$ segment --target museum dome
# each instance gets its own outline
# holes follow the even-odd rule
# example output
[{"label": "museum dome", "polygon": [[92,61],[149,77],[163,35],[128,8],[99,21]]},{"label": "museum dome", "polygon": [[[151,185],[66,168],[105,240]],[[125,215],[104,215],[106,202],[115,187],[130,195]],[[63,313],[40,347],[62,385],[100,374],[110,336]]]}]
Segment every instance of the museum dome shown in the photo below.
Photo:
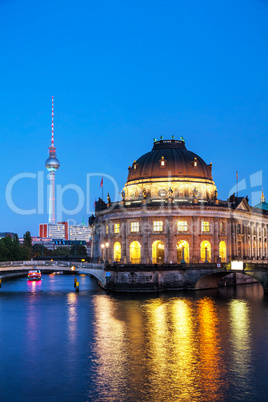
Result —
[{"label": "museum dome", "polygon": [[133,162],[129,169],[128,177],[123,192],[125,200],[132,200],[144,198],[154,200],[173,197],[175,199],[180,201],[185,200],[192,202],[191,200],[215,200],[217,197],[217,189],[212,177],[212,164],[206,164],[202,158],[196,154],[188,150],[183,139],[177,140],[173,139],[169,140],[162,140],[155,141],[153,149]]},{"label": "museum dome", "polygon": [[161,140],[155,142],[153,148],[150,152],[146,153],[136,160],[129,168],[127,183],[133,181],[154,178],[154,179],[159,178],[192,178],[212,181],[212,164],[206,164],[202,158],[196,154],[188,150],[185,145],[185,141],[172,139],[173,140]]}]

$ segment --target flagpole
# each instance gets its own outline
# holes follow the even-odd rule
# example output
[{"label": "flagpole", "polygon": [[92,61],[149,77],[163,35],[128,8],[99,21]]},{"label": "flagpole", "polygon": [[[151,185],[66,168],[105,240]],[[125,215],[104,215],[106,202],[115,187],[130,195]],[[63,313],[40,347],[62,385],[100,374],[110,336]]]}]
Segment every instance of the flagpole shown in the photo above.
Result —
[{"label": "flagpole", "polygon": [[237,194],[237,198],[238,196],[238,171],[236,171],[236,184]]},{"label": "flagpole", "polygon": [[103,175],[101,181],[100,185],[102,188],[102,201],[103,199]]}]

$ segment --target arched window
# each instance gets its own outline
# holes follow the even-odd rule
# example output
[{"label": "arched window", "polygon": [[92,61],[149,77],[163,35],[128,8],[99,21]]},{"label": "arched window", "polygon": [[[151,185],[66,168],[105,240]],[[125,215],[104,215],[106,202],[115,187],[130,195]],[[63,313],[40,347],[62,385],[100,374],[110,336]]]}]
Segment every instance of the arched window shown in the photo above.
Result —
[{"label": "arched window", "polygon": [[114,261],[119,262],[121,259],[121,244],[118,242],[117,241],[114,245]]},{"label": "arched window", "polygon": [[219,244],[219,255],[221,259],[221,262],[224,262],[222,263],[226,262],[226,243],[223,241],[222,240]]},{"label": "arched window", "polygon": [[200,248],[201,256],[201,261],[204,262],[211,262],[211,246],[210,242],[206,241],[203,241],[201,244]]},{"label": "arched window", "polygon": [[184,262],[189,263],[189,245],[187,241],[183,240],[182,240],[177,243],[177,263],[179,263]]},{"label": "arched window", "polygon": [[137,241],[132,241],[130,245],[130,259],[131,263],[140,263],[141,257],[141,246],[139,242]]},{"label": "arched window", "polygon": [[159,263],[163,263],[164,261],[164,251],[165,247],[163,242],[158,240],[159,241],[155,241],[152,245],[152,261],[154,264]]}]

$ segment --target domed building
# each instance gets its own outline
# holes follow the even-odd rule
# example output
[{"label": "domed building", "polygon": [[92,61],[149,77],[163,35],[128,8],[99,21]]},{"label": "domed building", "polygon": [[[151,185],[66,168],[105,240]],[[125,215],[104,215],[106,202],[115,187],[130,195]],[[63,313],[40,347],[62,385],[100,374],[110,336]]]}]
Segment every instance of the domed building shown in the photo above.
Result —
[{"label": "domed building", "polygon": [[108,196],[108,204],[100,199],[96,204],[92,241],[92,261],[105,261],[127,264],[172,264],[225,263],[233,259],[254,260],[267,260],[267,242],[268,212],[257,208],[251,208],[247,198],[232,196],[227,200],[218,200],[217,189],[212,176],[212,163],[208,164],[198,155],[188,150],[184,140],[162,140],[154,142],[153,149],[135,160],[128,169],[127,181],[121,194],[123,199],[119,202],[112,202]]}]

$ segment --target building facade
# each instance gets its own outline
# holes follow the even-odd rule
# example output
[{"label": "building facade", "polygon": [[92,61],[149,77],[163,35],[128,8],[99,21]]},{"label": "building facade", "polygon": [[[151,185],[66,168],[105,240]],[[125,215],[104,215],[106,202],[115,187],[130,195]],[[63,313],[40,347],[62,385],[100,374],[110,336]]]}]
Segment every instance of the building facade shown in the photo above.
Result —
[{"label": "building facade", "polygon": [[94,261],[103,260],[111,262],[140,264],[187,263],[212,263],[228,262],[234,259],[247,260],[268,260],[267,247],[268,211],[258,205],[255,209],[249,205],[247,197],[237,197],[233,195],[226,201],[218,199],[216,186],[212,177],[212,164],[207,164],[197,155],[186,149],[184,140],[172,140],[156,141],[152,150],[133,162],[129,169],[128,179],[122,192],[122,201],[112,203],[109,196],[107,204],[100,200],[96,203],[95,219],[92,220],[92,257]]},{"label": "building facade", "polygon": [[89,242],[91,241],[91,229],[89,226],[79,225],[70,225],[69,228],[69,239],[72,240],[79,240]]},{"label": "building facade", "polygon": [[60,222],[58,223],[53,224],[51,223],[39,224],[39,238],[43,238],[65,239],[68,240],[68,222]]}]

